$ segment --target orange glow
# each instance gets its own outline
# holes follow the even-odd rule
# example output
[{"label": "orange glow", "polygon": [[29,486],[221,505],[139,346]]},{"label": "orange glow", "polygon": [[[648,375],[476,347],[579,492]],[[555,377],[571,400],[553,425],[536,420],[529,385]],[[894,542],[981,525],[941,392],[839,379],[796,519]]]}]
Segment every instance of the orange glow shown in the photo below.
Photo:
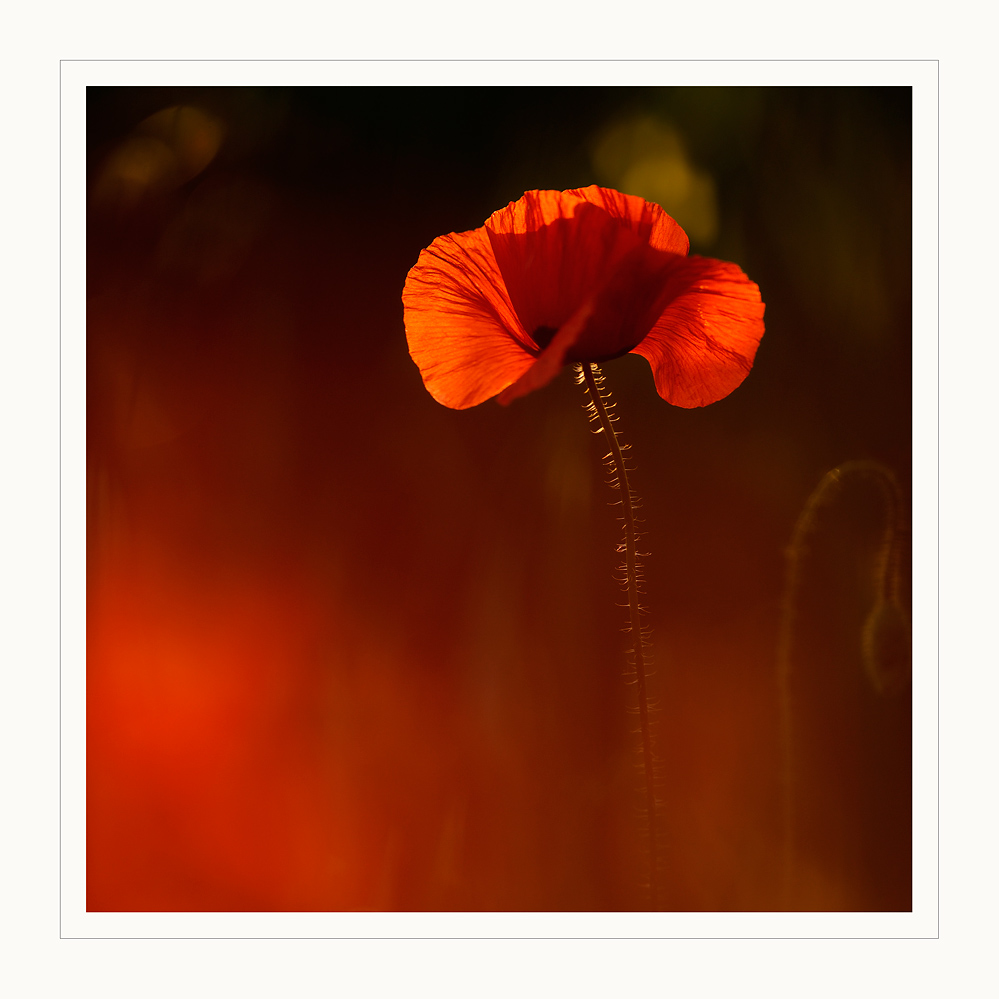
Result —
[{"label": "orange glow", "polygon": [[[446,732],[431,740],[416,722],[423,712],[441,712],[440,694],[433,683],[418,683],[392,650],[362,648],[373,628],[348,601],[318,603],[316,589],[300,579],[259,577],[199,578],[150,538],[132,537],[129,555],[102,559],[100,575],[91,582],[88,645],[88,909],[169,910],[192,908],[234,910],[390,909],[400,906],[399,841],[387,831],[387,794],[404,810],[412,807],[404,782],[423,772],[444,774],[453,769]],[[460,843],[460,802],[453,802],[435,848],[438,866],[453,866]],[[378,780],[382,762],[369,756],[373,740],[388,754],[405,753],[395,764],[400,780]]]},{"label": "orange glow", "polygon": [[174,157],[177,182],[185,182],[203,171],[216,155],[222,142],[223,130],[220,122],[212,116],[195,107],[175,106],[156,113],[143,121],[136,130],[139,134],[155,137],[164,143],[171,151]]},{"label": "orange glow", "polygon": [[763,307],[758,288],[734,265],[687,255],[687,235],[658,205],[595,186],[573,191],[533,191],[489,217],[484,228],[437,238],[410,271],[403,296],[410,350],[434,399],[452,408],[465,409],[498,394],[504,404],[548,384],[568,361],[605,361],[630,351],[644,356],[652,366],[659,395],[674,405],[689,408],[707,405],[728,395],[749,373],[763,330]]}]

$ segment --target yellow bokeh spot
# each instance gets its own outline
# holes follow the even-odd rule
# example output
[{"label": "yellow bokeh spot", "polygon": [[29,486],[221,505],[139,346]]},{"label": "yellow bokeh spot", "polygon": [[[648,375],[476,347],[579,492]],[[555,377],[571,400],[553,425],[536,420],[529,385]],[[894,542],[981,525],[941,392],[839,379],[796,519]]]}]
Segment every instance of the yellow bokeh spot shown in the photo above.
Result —
[{"label": "yellow bokeh spot", "polygon": [[693,243],[708,247],[718,234],[718,216],[716,190],[712,177],[689,162],[680,134],[669,123],[653,117],[642,117],[615,123],[598,135],[592,149],[592,161],[601,183],[658,204],[684,228]]}]

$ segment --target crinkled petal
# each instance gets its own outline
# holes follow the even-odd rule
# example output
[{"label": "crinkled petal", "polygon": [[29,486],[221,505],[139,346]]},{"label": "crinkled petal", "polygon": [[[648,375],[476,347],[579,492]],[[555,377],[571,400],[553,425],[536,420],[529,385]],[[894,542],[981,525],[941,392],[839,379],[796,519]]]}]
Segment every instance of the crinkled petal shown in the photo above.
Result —
[{"label": "crinkled petal", "polygon": [[496,395],[530,367],[538,353],[537,345],[528,337],[513,308],[484,228],[440,237],[424,250],[407,277],[403,293],[405,327],[410,353],[419,368],[428,392],[440,403],[454,409],[466,409]]},{"label": "crinkled petal", "polygon": [[[485,226],[511,301],[525,329],[529,334],[540,328],[559,329],[617,272],[622,261],[642,247],[685,255],[689,245],[683,230],[657,205],[609,189],[594,186],[568,191],[532,191],[490,216]],[[640,340],[643,331],[632,339],[632,344]]]},{"label": "crinkled petal", "polygon": [[689,257],[677,262],[669,276],[665,299],[667,303],[651,331],[631,352],[646,357],[652,369],[658,393],[668,402],[679,407],[692,408],[708,405],[725,397],[741,384],[750,370],[764,330],[764,308],[759,289],[735,264],[699,257]]},{"label": "crinkled petal", "polygon": [[686,256],[689,251],[689,240],[682,227],[658,205],[633,195],[627,195],[612,189],[602,188],[595,185],[570,192],[605,210],[611,216],[625,221],[636,230],[641,239],[654,249]]}]

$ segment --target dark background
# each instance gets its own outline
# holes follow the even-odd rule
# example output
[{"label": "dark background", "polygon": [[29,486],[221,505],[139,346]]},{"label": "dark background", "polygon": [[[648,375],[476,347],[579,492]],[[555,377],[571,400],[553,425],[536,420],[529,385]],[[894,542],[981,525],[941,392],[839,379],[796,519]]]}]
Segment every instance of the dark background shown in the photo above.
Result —
[{"label": "dark background", "polygon": [[645,506],[648,595],[655,640],[664,803],[667,909],[910,909],[910,693],[904,681],[880,693],[863,670],[860,632],[872,605],[884,507],[873,480],[850,477],[820,510],[802,558],[791,653],[796,852],[791,885],[784,882],[778,661],[786,552],[800,511],[825,472],[848,459],[875,462],[898,478],[906,510],[911,469],[911,94],[910,89],[93,88],[88,89],[88,908],[92,910],[626,910],[644,907],[634,735],[623,671],[623,599],[612,580],[619,526],[571,373],[506,410],[491,402],[460,413],[434,403],[407,353],[400,296],[408,269],[436,235],[473,228],[526,190],[604,184],[659,201],[690,233],[693,251],[737,262],[762,288],[767,329],[751,376],[728,398],[703,410],[677,410],[658,398],[646,361],[630,355],[605,365]]}]

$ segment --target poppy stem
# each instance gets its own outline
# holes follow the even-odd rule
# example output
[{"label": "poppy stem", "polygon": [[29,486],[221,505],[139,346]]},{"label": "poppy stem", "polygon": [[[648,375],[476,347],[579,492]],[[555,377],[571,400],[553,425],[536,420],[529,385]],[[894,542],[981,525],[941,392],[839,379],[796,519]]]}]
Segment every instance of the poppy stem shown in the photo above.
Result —
[{"label": "poppy stem", "polygon": [[649,886],[651,909],[658,910],[660,897],[657,810],[658,803],[655,792],[656,764],[651,730],[647,667],[651,664],[648,650],[652,644],[646,640],[647,631],[640,621],[646,609],[639,602],[642,565],[638,562],[637,542],[638,538],[636,511],[640,502],[629,484],[624,452],[630,446],[622,445],[614,425],[617,419],[608,403],[610,393],[605,388],[604,377],[599,367],[590,361],[578,365],[577,381],[585,384],[589,399],[587,410],[590,420],[600,424],[595,433],[603,433],[609,449],[604,461],[612,475],[610,486],[619,490],[625,536],[617,551],[625,555],[623,583],[628,595],[629,625],[626,631],[632,637],[628,666],[635,671],[640,729],[642,765],[649,840]]}]

